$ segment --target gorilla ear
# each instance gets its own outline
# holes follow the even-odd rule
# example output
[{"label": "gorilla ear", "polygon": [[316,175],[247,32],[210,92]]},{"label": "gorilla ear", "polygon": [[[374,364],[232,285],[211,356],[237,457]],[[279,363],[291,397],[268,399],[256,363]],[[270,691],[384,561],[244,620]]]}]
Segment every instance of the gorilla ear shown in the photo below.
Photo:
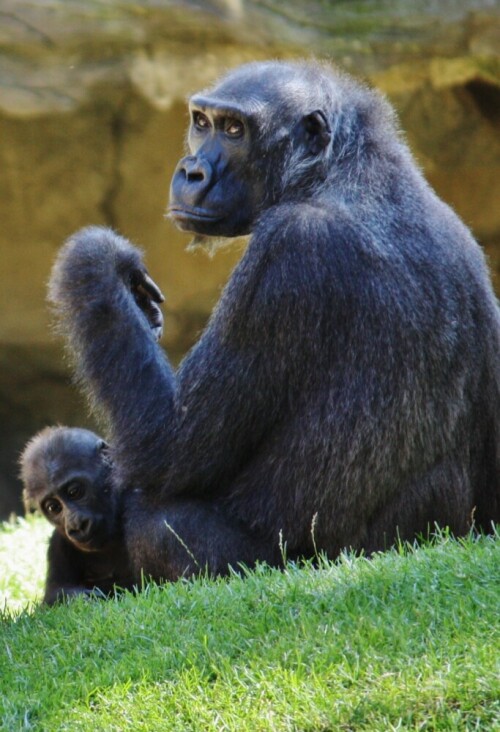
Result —
[{"label": "gorilla ear", "polygon": [[110,446],[105,441],[101,439],[97,445],[97,449],[103,460],[106,464],[112,465],[112,461],[110,453]]},{"label": "gorilla ear", "polygon": [[316,155],[326,148],[330,141],[331,137],[331,129],[325,114],[322,110],[316,110],[302,117],[302,123],[305,139],[305,143],[309,151],[312,155]]}]

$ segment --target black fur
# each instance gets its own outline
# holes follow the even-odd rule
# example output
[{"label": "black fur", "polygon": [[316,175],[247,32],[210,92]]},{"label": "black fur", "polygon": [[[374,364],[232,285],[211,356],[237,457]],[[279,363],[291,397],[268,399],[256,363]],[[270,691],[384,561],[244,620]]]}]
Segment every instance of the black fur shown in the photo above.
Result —
[{"label": "black fur", "polygon": [[193,120],[188,138],[190,154],[180,162],[172,183],[171,215],[181,228],[206,236],[233,236],[252,231],[247,251],[233,273],[203,335],[175,373],[153,337],[150,325],[130,291],[129,280],[144,270],[136,249],[110,230],[92,227],[75,234],[63,248],[53,270],[50,291],[82,381],[107,422],[115,449],[116,481],[126,486],[142,486],[127,506],[125,530],[133,563],[155,576],[171,579],[206,565],[214,572],[223,572],[228,562],[281,561],[280,541],[286,543],[288,557],[309,556],[321,550],[334,557],[345,546],[371,551],[384,547],[398,535],[409,539],[439,523],[461,534],[469,529],[472,518],[485,529],[500,518],[498,473],[500,333],[499,313],[482,252],[460,220],[429,188],[402,140],[387,102],[377,93],[317,64],[272,63],[246,65],[192,100]]},{"label": "black fur", "polygon": [[24,486],[23,498],[27,509],[39,509],[55,529],[50,540],[48,552],[48,568],[43,601],[48,604],[76,595],[94,593],[109,595],[115,587],[131,589],[140,578],[132,576],[122,531],[121,496],[112,484],[107,444],[91,431],[75,428],[57,427],[44,429],[29,442],[20,458],[21,476]]}]

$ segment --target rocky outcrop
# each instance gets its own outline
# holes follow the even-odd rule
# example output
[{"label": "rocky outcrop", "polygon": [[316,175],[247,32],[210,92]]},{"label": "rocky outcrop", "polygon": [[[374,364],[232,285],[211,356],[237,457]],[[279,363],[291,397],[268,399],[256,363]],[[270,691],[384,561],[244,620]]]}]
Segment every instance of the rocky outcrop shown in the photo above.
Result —
[{"label": "rocky outcrop", "polygon": [[383,89],[395,104],[413,150],[437,192],[457,209],[489,252],[493,269],[500,267],[500,58],[500,12],[494,0],[341,1],[221,0],[178,1],[86,0],[0,0],[0,246],[1,250],[0,327],[0,514],[16,507],[15,459],[26,437],[48,422],[86,423],[82,401],[70,385],[58,342],[51,337],[44,288],[53,257],[62,240],[78,227],[92,223],[107,223],[146,248],[149,268],[167,295],[164,346],[178,360],[198,334],[244,244],[220,251],[213,259],[184,250],[188,240],[164,220],[170,176],[182,148],[186,117],[184,99],[191,92],[209,83],[226,69],[251,59],[311,55],[328,58]]}]

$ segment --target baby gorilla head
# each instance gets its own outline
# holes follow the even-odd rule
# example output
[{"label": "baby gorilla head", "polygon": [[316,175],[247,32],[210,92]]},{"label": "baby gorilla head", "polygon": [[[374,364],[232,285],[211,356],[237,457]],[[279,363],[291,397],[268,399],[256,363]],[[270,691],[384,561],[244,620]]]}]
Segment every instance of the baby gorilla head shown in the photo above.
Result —
[{"label": "baby gorilla head", "polygon": [[60,534],[81,551],[94,552],[102,550],[104,546],[114,539],[117,530],[118,496],[111,483],[111,464],[108,445],[93,432],[78,428],[56,427],[43,429],[28,443],[20,458],[21,476],[24,486],[23,497],[26,509],[39,509]]}]

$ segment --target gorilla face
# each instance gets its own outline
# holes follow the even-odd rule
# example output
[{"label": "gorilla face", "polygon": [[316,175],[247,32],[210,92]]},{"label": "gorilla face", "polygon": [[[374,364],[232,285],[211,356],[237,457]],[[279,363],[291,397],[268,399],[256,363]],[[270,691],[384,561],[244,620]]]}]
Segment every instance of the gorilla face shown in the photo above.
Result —
[{"label": "gorilla face", "polygon": [[297,79],[296,68],[272,64],[250,64],[229,75],[212,92],[195,95],[190,102],[191,123],[188,135],[189,154],[178,162],[171,185],[169,215],[180,229],[207,236],[233,237],[250,233],[257,216],[266,208],[278,202],[295,187],[300,187],[301,174],[313,167],[330,141],[330,129],[326,114],[316,107],[317,101],[311,98],[306,79]]},{"label": "gorilla face", "polygon": [[44,429],[29,443],[21,458],[21,473],[25,487],[24,496],[26,505],[40,510],[54,527],[79,550],[87,552],[99,551],[113,540],[117,529],[118,497],[111,484],[111,465],[108,445],[98,436],[88,430],[76,428],[57,427]]},{"label": "gorilla face", "polygon": [[180,229],[208,236],[221,236],[232,237],[249,233],[256,215],[261,187],[244,172],[249,168],[248,162],[251,149],[251,132],[249,121],[240,109],[219,108],[201,100],[195,100],[191,106],[191,122],[188,139],[191,154],[181,159],[174,174],[171,187],[169,214]]}]

